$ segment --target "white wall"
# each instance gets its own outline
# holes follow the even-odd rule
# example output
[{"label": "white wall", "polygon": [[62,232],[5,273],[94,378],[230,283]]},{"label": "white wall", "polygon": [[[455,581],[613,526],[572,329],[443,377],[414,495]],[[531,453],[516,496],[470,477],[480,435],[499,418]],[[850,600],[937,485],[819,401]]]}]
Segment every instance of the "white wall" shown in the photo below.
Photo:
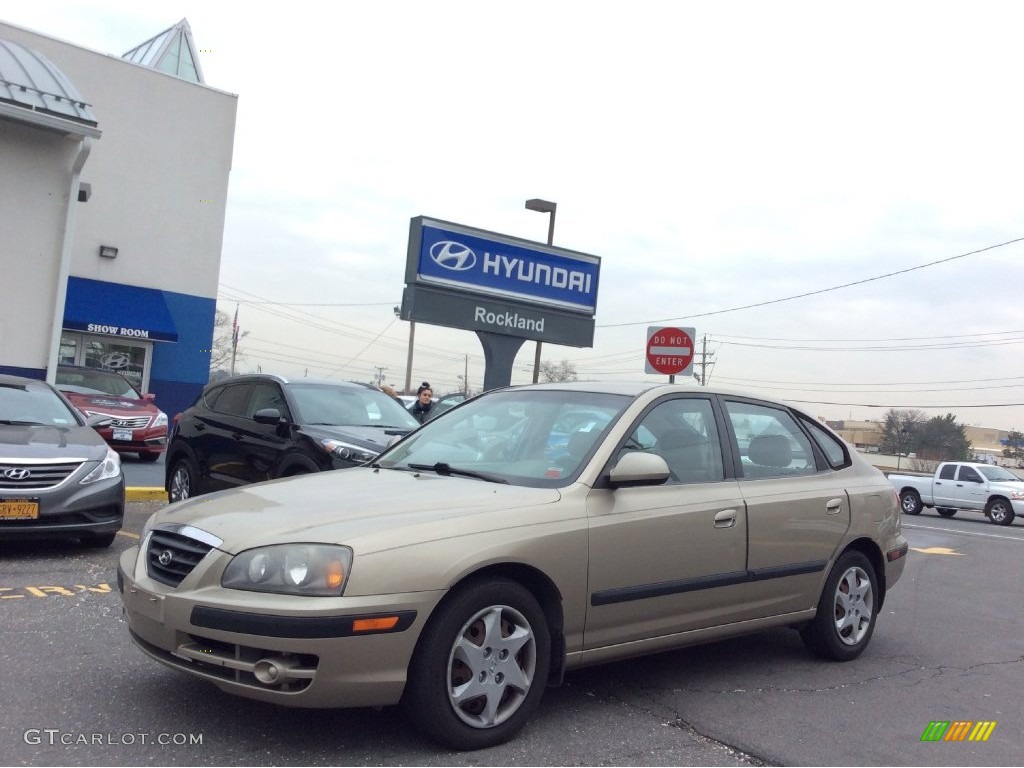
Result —
[{"label": "white wall", "polygon": [[[237,103],[236,96],[182,80],[111,56],[84,49],[0,22],[0,36],[41,52],[65,73],[93,109],[103,135],[95,142],[80,179],[93,187],[90,202],[79,205],[70,273],[75,276],[216,298]],[[98,257],[100,244],[116,246],[120,252],[115,260]],[[0,226],[7,227],[7,215],[0,208]],[[9,323],[9,313],[0,309],[0,319]],[[125,41],[125,49],[141,41]],[[7,186],[7,178],[0,178],[0,186]],[[59,248],[50,258],[59,258]]]},{"label": "white wall", "polygon": [[72,165],[81,145],[58,134],[0,119],[0,297],[0,364],[23,368],[46,368],[49,349],[53,311]]}]

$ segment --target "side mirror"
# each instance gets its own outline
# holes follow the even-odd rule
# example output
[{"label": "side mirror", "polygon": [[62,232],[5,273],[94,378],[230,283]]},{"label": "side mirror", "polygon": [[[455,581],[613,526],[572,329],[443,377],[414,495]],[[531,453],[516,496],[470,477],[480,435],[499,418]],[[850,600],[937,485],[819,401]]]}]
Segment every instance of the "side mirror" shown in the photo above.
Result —
[{"label": "side mirror", "polygon": [[669,477],[670,471],[668,465],[660,455],[642,452],[628,452],[622,456],[616,465],[609,472],[609,482],[613,488],[635,486],[659,485],[665,483]]},{"label": "side mirror", "polygon": [[271,425],[276,425],[283,422],[283,418],[281,412],[276,408],[266,408],[255,412],[253,418],[257,423]]}]

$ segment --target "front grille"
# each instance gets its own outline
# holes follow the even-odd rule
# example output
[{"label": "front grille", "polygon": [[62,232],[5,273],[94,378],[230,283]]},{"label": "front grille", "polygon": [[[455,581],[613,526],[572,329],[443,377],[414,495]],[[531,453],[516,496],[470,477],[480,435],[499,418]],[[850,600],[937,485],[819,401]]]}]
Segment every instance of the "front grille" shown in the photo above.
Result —
[{"label": "front grille", "polygon": [[111,420],[110,426],[116,428],[137,429],[146,428],[150,422],[150,416],[134,417],[130,418],[97,412],[95,411],[90,411],[90,415],[97,415]]},{"label": "front grille", "polygon": [[36,463],[9,461],[0,462],[0,490],[13,490],[48,489],[58,486],[74,473],[84,462],[78,459],[61,462],[55,462],[42,464]]},{"label": "front grille", "polygon": [[208,544],[188,536],[163,530],[152,530],[147,551],[147,571],[150,578],[176,588],[181,582],[213,547]]}]

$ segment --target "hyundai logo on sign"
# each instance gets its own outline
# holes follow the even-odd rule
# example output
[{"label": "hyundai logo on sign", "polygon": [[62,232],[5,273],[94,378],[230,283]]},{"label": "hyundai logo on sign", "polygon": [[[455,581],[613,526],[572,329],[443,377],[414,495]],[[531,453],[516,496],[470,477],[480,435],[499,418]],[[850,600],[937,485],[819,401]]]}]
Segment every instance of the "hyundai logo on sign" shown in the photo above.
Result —
[{"label": "hyundai logo on sign", "polygon": [[413,220],[410,239],[410,263],[416,274],[407,276],[407,281],[443,286],[513,300],[525,301],[593,315],[596,310],[600,258],[589,255],[419,217]]},{"label": "hyundai logo on sign", "polygon": [[445,269],[456,271],[462,271],[472,269],[476,264],[477,259],[472,250],[458,242],[450,241],[441,241],[434,243],[430,250],[430,255],[434,262]]}]

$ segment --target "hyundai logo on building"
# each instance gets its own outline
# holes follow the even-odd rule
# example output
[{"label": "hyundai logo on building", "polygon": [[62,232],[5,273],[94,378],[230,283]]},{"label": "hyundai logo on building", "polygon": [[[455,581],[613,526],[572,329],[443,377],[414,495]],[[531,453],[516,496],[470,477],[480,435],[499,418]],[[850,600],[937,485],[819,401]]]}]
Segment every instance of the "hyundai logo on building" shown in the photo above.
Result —
[{"label": "hyundai logo on building", "polygon": [[459,272],[472,269],[476,265],[477,259],[475,253],[465,245],[454,241],[440,241],[433,244],[430,249],[430,256],[434,262],[445,269]]},{"label": "hyundai logo on building", "polygon": [[414,282],[432,283],[474,293],[500,297],[505,300],[521,300],[593,315],[596,306],[600,258],[502,235],[497,235],[456,225],[418,218],[413,220],[410,257],[415,273]]}]

